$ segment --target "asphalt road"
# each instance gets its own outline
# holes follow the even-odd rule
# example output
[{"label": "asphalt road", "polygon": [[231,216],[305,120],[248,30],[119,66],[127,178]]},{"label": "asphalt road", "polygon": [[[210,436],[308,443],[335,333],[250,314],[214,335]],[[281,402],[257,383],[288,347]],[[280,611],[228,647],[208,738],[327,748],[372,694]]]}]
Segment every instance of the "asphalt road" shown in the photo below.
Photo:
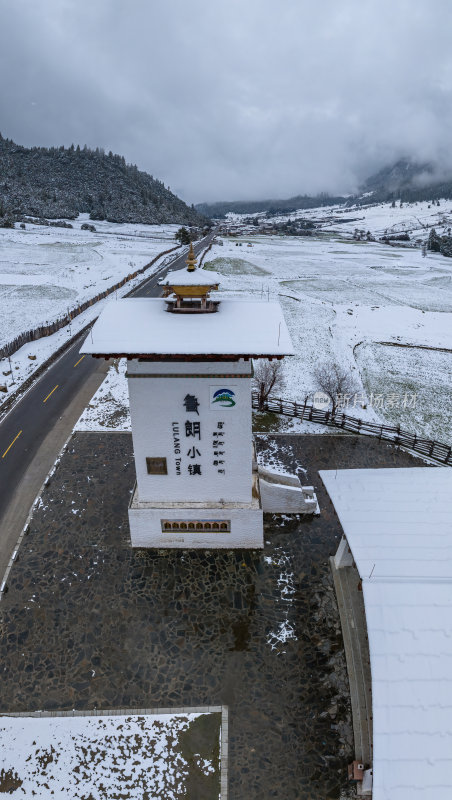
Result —
[{"label": "asphalt road", "polygon": [[[79,350],[86,335],[86,331],[36,382],[0,423],[0,551],[7,538],[9,550],[11,541],[16,541],[27,514],[32,501],[27,504],[24,497],[23,522],[19,519],[17,533],[10,530],[14,520],[21,515],[16,512],[13,518],[7,513],[11,500],[20,487],[32,462],[36,468],[36,458],[44,441],[58,421],[64,418],[65,411],[74,401],[95,372],[99,372],[99,361],[87,355],[81,357]],[[132,295],[138,297],[157,297],[162,293],[157,281],[170,270],[184,268],[186,252],[148,278]],[[196,255],[209,243],[214,233],[194,245]],[[41,484],[49,470],[44,464]],[[5,552],[0,554],[0,565],[5,564]],[[53,459],[59,454],[57,448]],[[21,507],[16,498],[16,507]]]}]

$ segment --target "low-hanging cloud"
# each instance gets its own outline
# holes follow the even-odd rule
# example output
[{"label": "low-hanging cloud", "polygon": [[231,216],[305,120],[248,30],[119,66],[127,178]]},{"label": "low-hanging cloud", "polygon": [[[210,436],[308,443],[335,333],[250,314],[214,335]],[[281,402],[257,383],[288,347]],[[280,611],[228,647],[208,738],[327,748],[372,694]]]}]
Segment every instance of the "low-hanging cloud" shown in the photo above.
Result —
[{"label": "low-hanging cloud", "polygon": [[447,0],[373,0],[311,3],[306,0],[230,0],[225,4],[203,0],[93,0],[88,4],[72,0],[2,1],[0,39],[0,61],[2,74],[0,131],[24,145],[86,144],[113,150],[162,180],[187,201],[280,197],[303,193],[353,191],[370,172],[403,155],[451,168],[449,137],[452,119],[452,52],[450,46],[452,4]]}]

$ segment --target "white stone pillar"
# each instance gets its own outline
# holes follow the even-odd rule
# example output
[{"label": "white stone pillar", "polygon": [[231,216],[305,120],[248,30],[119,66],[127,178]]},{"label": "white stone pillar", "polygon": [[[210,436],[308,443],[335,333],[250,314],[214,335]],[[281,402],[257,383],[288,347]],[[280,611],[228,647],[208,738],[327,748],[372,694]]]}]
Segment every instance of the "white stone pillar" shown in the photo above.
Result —
[{"label": "white stone pillar", "polygon": [[132,431],[139,499],[143,502],[227,502],[250,503],[252,496],[252,436],[251,407],[251,370],[249,362],[142,362],[134,360],[128,363],[128,377]]},{"label": "white stone pillar", "polygon": [[353,556],[345,536],[343,536],[341,540],[337,551],[334,557],[334,561],[336,569],[339,569],[343,567],[348,567],[353,565]]}]

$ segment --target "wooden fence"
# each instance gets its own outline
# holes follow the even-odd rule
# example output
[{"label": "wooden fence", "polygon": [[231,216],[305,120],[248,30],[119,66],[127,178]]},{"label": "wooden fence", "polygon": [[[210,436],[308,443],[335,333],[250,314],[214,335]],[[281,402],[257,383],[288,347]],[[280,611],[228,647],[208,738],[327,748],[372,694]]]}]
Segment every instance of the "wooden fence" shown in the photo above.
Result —
[{"label": "wooden fence", "polygon": [[[390,426],[366,421],[350,416],[338,411],[334,412],[317,409],[306,403],[299,403],[279,398],[269,397],[264,403],[264,410],[302,419],[355,433],[373,436],[407,448],[442,464],[452,467],[452,446],[433,440],[422,438],[397,426]],[[253,390],[252,403],[254,409],[259,409],[258,393]]]},{"label": "wooden fence", "polygon": [[52,334],[66,326],[77,316],[82,313],[89,307],[108,296],[140,274],[142,274],[152,266],[157,261],[162,257],[178,249],[181,245],[177,245],[158,254],[145,266],[130,273],[119,282],[70,310],[64,315],[50,322],[24,332],[20,334],[9,342],[0,347],[0,360],[10,356],[25,344],[38,339]]},{"label": "wooden fence", "polygon": [[198,268],[201,268],[205,257],[212,247],[214,242],[212,240],[209,245],[204,251],[201,256],[198,264]]}]

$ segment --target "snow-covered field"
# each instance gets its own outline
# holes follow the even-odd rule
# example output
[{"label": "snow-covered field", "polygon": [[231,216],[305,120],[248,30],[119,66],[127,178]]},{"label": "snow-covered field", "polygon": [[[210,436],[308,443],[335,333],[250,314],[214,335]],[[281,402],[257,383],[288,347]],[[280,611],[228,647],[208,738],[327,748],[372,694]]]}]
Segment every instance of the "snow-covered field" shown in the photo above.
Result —
[{"label": "snow-covered field", "polygon": [[80,215],[77,220],[71,222],[73,229],[50,227],[27,224],[24,231],[16,224],[15,230],[0,228],[0,345],[12,339],[21,332],[56,318],[116,283],[128,274],[145,265],[160,252],[177,244],[174,238],[178,225],[154,226],[95,222],[96,232],[82,231],[81,224],[89,222],[88,215]]},{"label": "snow-covered field", "polygon": [[372,343],[363,343],[355,351],[357,361],[367,393],[377,399],[379,395],[384,394],[388,401],[384,410],[384,417],[390,424],[397,425],[402,419],[399,406],[390,404],[390,394],[394,393],[398,397],[403,397],[405,393],[416,397],[416,401],[404,412],[409,414],[410,421],[408,426],[412,431],[421,432],[426,438],[450,441],[452,437],[452,405],[451,400],[452,354],[416,348],[393,347]]},{"label": "snow-covered field", "polygon": [[[337,206],[328,208],[314,209],[304,212],[299,212],[300,216],[309,219],[319,219],[322,223],[322,229],[340,231],[347,235],[353,234],[355,229],[369,231],[377,238],[387,234],[408,233],[412,241],[418,240],[423,241],[428,237],[429,231],[434,226],[438,234],[446,234],[452,226],[452,200],[440,200],[439,205],[425,201],[414,203],[405,203],[401,206],[398,201],[394,208],[389,203],[372,205],[365,207],[352,207],[347,209]],[[334,218],[331,220],[331,211]]]},{"label": "snow-covered field", "polygon": [[[298,355],[285,361],[285,396],[301,402],[316,389],[313,371],[318,362],[331,359],[347,367],[355,377],[358,395],[349,400],[345,409],[351,415],[397,423],[422,435],[447,441],[452,438],[452,403],[449,390],[452,366],[452,317],[452,260],[430,252],[424,257],[420,248],[353,240],[355,229],[369,231],[374,237],[408,230],[412,240],[425,240],[432,225],[442,234],[452,226],[452,202],[440,201],[440,206],[423,203],[392,207],[388,204],[360,208],[326,207],[291,214],[321,223],[321,229],[310,238],[258,235],[223,237],[223,245],[214,245],[204,264],[222,275],[219,297],[246,296],[280,300]],[[85,218],[79,217],[72,229],[28,226],[25,231],[1,229],[0,342],[96,293],[173,244],[176,226],[118,225],[96,221],[96,234],[79,230]],[[113,368],[78,425],[81,429],[130,430],[124,365]],[[26,346],[12,357],[12,374],[1,379],[10,389],[17,385],[72,333],[102,311],[103,301],[92,307],[57,334]],[[299,421],[284,421],[284,429],[302,430]],[[9,372],[9,362],[0,362],[1,373]],[[309,429],[320,433],[324,429],[310,424]],[[37,355],[37,361],[30,361],[28,355]]]},{"label": "snow-covered field", "polygon": [[[9,358],[0,359],[0,384],[7,385],[8,393],[16,390],[69,339],[100,314],[105,304],[111,301],[112,297],[108,297],[87,308],[84,312],[73,319],[71,323],[50,336],[44,337],[24,345]],[[142,281],[145,277],[140,274],[115,292],[115,296],[118,300]],[[174,254],[169,254],[160,259],[151,269],[156,270],[172,260]],[[9,393],[1,394],[0,395],[0,413],[1,411],[1,401],[8,399]]]},{"label": "snow-covered field", "polygon": [[[283,395],[301,402],[317,388],[312,371],[319,362],[331,359],[347,368],[355,377],[358,393],[347,402],[346,413],[370,419],[388,419],[420,434],[446,441],[452,439],[452,402],[449,390],[452,367],[452,352],[441,353],[423,348],[439,348],[452,351],[452,260],[429,252],[424,258],[420,249],[388,246],[377,242],[359,242],[330,234],[306,238],[271,236],[224,238],[222,246],[214,246],[210,252],[206,266],[222,273],[221,296],[250,294],[281,301],[297,354],[285,362],[286,385]],[[384,342],[400,345],[396,347],[379,345],[384,357],[370,357],[371,345]],[[406,344],[418,346],[407,350]]]},{"label": "snow-covered field", "polygon": [[[388,202],[364,207],[354,206],[347,208],[343,206],[328,206],[296,211],[289,214],[281,214],[273,217],[260,213],[249,216],[258,218],[260,222],[277,223],[290,220],[304,219],[320,225],[321,230],[349,237],[357,230],[365,232],[369,231],[374,237],[378,238],[386,234],[408,233],[412,242],[423,241],[428,237],[429,231],[433,226],[440,235],[448,233],[452,227],[452,200],[440,200],[439,205],[425,201],[401,204],[398,200],[394,208]],[[227,217],[229,223],[242,224],[246,216],[229,213]]]},{"label": "snow-covered field", "polygon": [[[24,345],[9,358],[0,359],[0,385],[6,385],[8,393],[0,394],[0,407],[2,399],[7,399],[9,393],[15,390],[72,336],[80,330],[98,315],[106,303],[114,297],[120,298],[143,280],[145,276],[140,274],[120,288],[115,294],[90,306],[81,314],[75,317],[70,324],[53,334]],[[128,262],[126,252],[119,256],[115,255],[116,241],[118,247],[124,246],[142,253],[139,259],[131,262],[136,269],[142,267],[159,253],[175,245],[174,232],[177,226],[148,226],[116,225],[100,222],[95,225],[105,227],[105,248],[111,244],[111,251],[106,257],[106,261],[109,257],[115,269],[112,280],[104,285],[100,267],[95,269],[98,283],[89,293],[90,298],[100,290],[116,283],[133,269]],[[35,256],[36,248],[32,241],[28,250],[22,252],[21,259],[17,264],[18,275],[24,277],[25,273],[21,272]],[[19,314],[19,306],[12,303],[10,308],[6,298],[1,296],[0,288],[0,330],[7,316],[12,314],[11,307]],[[40,315],[42,306],[30,304],[27,321],[29,326],[37,325],[43,320]],[[146,275],[147,276],[174,258],[174,254],[169,254],[156,262]],[[38,239],[41,233],[53,236],[59,229],[33,226],[39,229],[36,235]],[[79,237],[89,235],[82,232],[75,233],[69,229],[61,229],[63,233]],[[19,235],[18,231],[0,229],[0,243],[6,244],[1,238],[5,233]],[[15,321],[20,331],[28,329],[24,321],[20,325],[21,316]],[[23,288],[27,294],[27,286],[16,286],[19,297]],[[72,224],[83,224],[81,218]],[[58,313],[66,311],[68,307],[63,307]],[[140,242],[144,238],[144,247]],[[14,337],[7,335],[7,340]],[[13,247],[7,251],[12,253]]]},{"label": "snow-covered field", "polygon": [[[392,247],[375,242],[338,241],[337,236],[300,238],[261,235],[252,237],[224,238],[222,247],[216,244],[208,254],[206,266],[222,274],[219,296],[251,296],[280,300],[297,354],[285,361],[285,396],[301,402],[316,389],[313,371],[318,362],[331,359],[347,367],[355,377],[357,392],[343,410],[352,415],[374,420],[385,420],[427,437],[447,441],[452,440],[452,403],[450,392],[452,353],[427,348],[439,348],[452,351],[452,260],[430,252],[424,258],[420,249]],[[127,388],[120,372],[112,370],[80,422],[81,429],[131,429],[127,411]],[[287,420],[284,429],[305,430],[307,424]],[[310,432],[328,430],[308,423]]]},{"label": "snow-covered field", "polygon": [[190,728],[206,714],[191,713],[187,714],[155,714],[102,716],[0,717],[0,736],[2,751],[2,768],[0,772],[0,793],[16,798],[26,798],[68,800],[83,798],[94,800],[117,797],[140,800],[145,797],[166,800],[189,796],[190,771],[199,771],[200,775],[216,777],[216,788],[204,797],[218,797],[219,757],[218,739],[209,743],[210,753],[192,753],[190,746]]}]

